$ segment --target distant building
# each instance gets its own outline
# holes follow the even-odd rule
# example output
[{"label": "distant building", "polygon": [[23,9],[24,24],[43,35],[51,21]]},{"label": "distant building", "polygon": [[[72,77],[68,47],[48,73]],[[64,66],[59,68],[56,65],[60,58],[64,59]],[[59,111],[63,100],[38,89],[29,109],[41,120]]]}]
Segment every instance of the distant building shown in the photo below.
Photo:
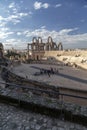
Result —
[{"label": "distant building", "polygon": [[44,56],[45,51],[52,51],[63,50],[63,46],[62,43],[60,43],[57,45],[54,41],[53,43],[52,37],[49,36],[46,43],[43,42],[41,37],[38,37],[38,40],[35,36],[34,38],[33,36],[32,43],[28,43],[28,59],[39,60],[43,58]]},{"label": "distant building", "polygon": [[7,60],[4,56],[4,48],[2,43],[0,43],[0,65],[7,65]]}]

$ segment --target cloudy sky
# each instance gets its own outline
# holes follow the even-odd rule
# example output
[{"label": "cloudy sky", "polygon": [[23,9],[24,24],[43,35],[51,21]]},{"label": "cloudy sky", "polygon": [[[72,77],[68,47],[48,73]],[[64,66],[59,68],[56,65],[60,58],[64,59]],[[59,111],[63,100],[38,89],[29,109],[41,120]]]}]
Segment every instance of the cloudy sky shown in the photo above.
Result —
[{"label": "cloudy sky", "polygon": [[53,41],[57,43],[62,42],[63,45],[65,49],[70,48],[87,48],[87,0],[0,0],[0,43],[1,41],[4,45],[5,50],[6,49],[14,47],[16,49],[26,49],[27,47],[27,43],[29,43],[31,42],[33,37],[35,36],[37,37],[41,36],[43,40],[43,42],[46,42],[48,37],[48,36],[52,36],[53,40]]}]

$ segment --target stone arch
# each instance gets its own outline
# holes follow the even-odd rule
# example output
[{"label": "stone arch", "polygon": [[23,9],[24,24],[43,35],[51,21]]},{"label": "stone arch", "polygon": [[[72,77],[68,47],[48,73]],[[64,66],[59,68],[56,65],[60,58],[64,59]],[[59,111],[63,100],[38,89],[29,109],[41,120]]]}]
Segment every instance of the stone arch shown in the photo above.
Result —
[{"label": "stone arch", "polygon": [[42,43],[42,38],[40,37],[38,37],[38,43]]},{"label": "stone arch", "polygon": [[38,50],[38,41],[36,37],[33,37],[32,42],[32,50]]},{"label": "stone arch", "polygon": [[57,46],[55,42],[54,43],[51,36],[49,36],[48,39],[48,41],[46,45],[49,51],[50,50],[57,50]]},{"label": "stone arch", "polygon": [[49,36],[48,39],[48,43],[52,43],[53,41],[51,36]]},{"label": "stone arch", "polygon": [[55,42],[53,42],[53,49],[56,50],[57,50],[57,46]]},{"label": "stone arch", "polygon": [[37,43],[37,39],[38,38],[34,37],[33,36],[32,43]]},{"label": "stone arch", "polygon": [[58,44],[58,50],[63,50],[63,46],[61,42]]},{"label": "stone arch", "polygon": [[49,36],[46,44],[46,50],[52,50],[53,46],[53,41],[51,36]]}]

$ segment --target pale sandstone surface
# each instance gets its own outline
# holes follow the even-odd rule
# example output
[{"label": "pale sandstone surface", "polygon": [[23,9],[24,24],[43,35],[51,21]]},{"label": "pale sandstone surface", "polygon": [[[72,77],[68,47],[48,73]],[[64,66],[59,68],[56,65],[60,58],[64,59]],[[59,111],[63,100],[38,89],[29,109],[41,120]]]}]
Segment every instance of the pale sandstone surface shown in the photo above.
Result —
[{"label": "pale sandstone surface", "polygon": [[83,67],[82,68],[87,70],[87,50],[73,50],[69,51],[71,50],[65,51],[66,50],[62,51],[51,51],[47,52],[49,51],[45,52],[45,56],[46,58],[50,57],[54,57],[55,59],[60,61],[64,63],[64,64],[69,63],[78,65],[79,67]]}]

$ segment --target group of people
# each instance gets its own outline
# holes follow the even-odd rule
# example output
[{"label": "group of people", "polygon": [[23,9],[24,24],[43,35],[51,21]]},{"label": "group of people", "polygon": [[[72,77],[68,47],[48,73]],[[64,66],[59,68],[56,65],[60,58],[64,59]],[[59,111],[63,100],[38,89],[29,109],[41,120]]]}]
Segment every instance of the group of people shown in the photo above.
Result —
[{"label": "group of people", "polygon": [[48,74],[49,78],[51,74],[58,74],[59,72],[57,68],[52,68],[52,67],[49,69],[40,69],[40,74]]}]

